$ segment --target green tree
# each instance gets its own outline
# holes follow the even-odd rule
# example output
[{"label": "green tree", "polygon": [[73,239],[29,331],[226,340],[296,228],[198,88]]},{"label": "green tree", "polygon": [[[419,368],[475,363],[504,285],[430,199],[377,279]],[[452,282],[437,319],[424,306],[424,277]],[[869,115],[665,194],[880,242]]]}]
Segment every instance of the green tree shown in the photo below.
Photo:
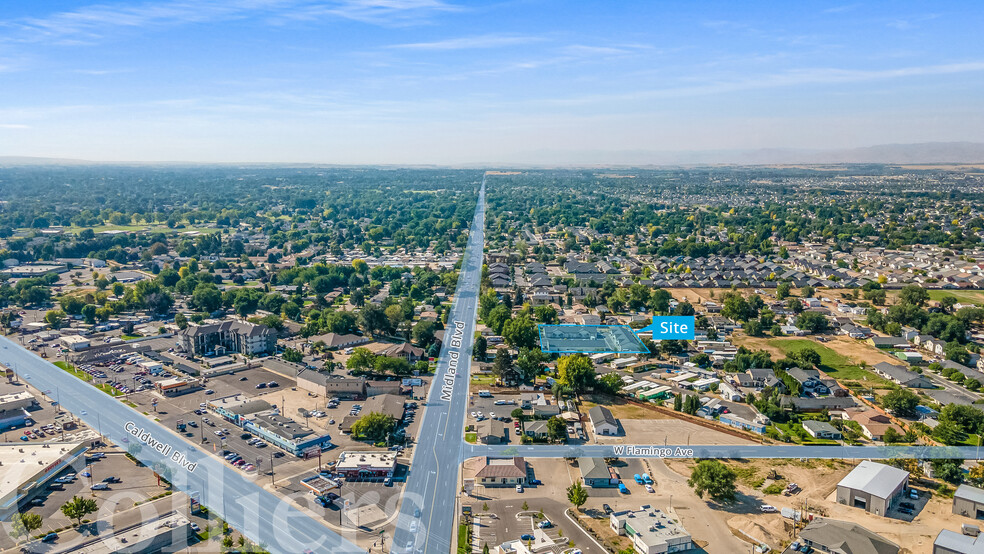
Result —
[{"label": "green tree", "polygon": [[42,517],[38,514],[32,512],[16,513],[12,518],[12,525],[11,534],[16,538],[30,535],[34,531],[40,528],[42,524]]},{"label": "green tree", "polygon": [[487,356],[487,345],[488,347],[487,339],[483,336],[479,335],[475,340],[473,348],[473,356],[479,360],[484,361]]},{"label": "green tree", "polygon": [[899,303],[922,307],[929,299],[929,294],[927,290],[918,285],[907,285],[901,289],[899,296]]},{"label": "green tree", "polygon": [[364,332],[370,336],[380,332],[388,332],[390,328],[390,322],[385,313],[384,309],[377,305],[370,303],[361,308],[358,318],[358,325]]},{"label": "green tree", "polygon": [[51,310],[46,313],[44,318],[45,322],[49,325],[54,329],[59,329],[64,321],[66,316],[65,312],[58,310]]},{"label": "green tree", "polygon": [[916,415],[916,407],[919,403],[919,397],[914,393],[907,389],[896,389],[885,395],[882,399],[882,407],[893,412],[898,415],[907,417]]},{"label": "green tree", "polygon": [[303,353],[297,350],[288,347],[283,351],[282,357],[285,361],[299,364],[303,362]]},{"label": "green tree", "polygon": [[346,368],[351,370],[364,371],[374,368],[376,355],[372,353],[369,349],[362,347],[354,349],[353,353],[346,362]]},{"label": "green tree", "polygon": [[521,380],[524,382],[531,382],[535,383],[536,377],[540,374],[544,367],[544,363],[548,357],[539,349],[521,348],[517,359],[516,364],[519,369]]},{"label": "green tree", "polygon": [[98,307],[93,304],[87,304],[83,306],[80,312],[83,317],[84,321],[88,324],[94,324],[96,320],[97,316]]},{"label": "green tree", "polygon": [[502,347],[496,349],[495,357],[492,369],[492,374],[500,381],[505,382],[512,376],[512,360],[507,348],[500,348]]},{"label": "green tree", "polygon": [[435,322],[428,320],[421,320],[413,327],[412,334],[413,341],[423,348],[428,348],[435,338],[436,326]]},{"label": "green tree", "polygon": [[776,296],[777,300],[784,300],[789,296],[791,287],[789,282],[779,282],[776,287]]},{"label": "green tree", "polygon": [[567,488],[567,497],[571,504],[580,511],[581,507],[585,504],[588,498],[588,492],[583,486],[580,481],[575,481],[572,485]]},{"label": "green tree", "polygon": [[553,440],[562,440],[567,437],[566,430],[566,422],[558,416],[554,416],[547,421],[548,437]]},{"label": "green tree", "polygon": [[396,427],[396,423],[395,419],[388,415],[377,412],[371,412],[360,417],[352,426],[352,436],[356,438],[377,442],[385,440]]},{"label": "green tree", "polygon": [[68,518],[76,521],[76,525],[80,525],[82,518],[89,514],[94,513],[99,509],[95,500],[90,498],[85,498],[78,496],[73,496],[73,498],[64,504],[61,508],[62,513]]},{"label": "green tree", "polygon": [[583,355],[579,354],[570,354],[560,358],[557,363],[557,380],[559,384],[570,389],[573,393],[578,394],[582,393],[589,387],[593,385],[595,380],[595,372],[594,367],[590,359]]},{"label": "green tree", "polygon": [[516,348],[534,348],[538,340],[538,331],[535,323],[526,316],[522,316],[508,321],[505,323],[502,335],[506,343]]},{"label": "green tree", "polygon": [[827,331],[829,328],[829,321],[822,313],[805,311],[799,314],[796,319],[796,326],[801,329],[809,331],[813,333],[821,333]]},{"label": "green tree", "polygon": [[701,460],[692,471],[691,476],[688,480],[688,484],[699,497],[703,498],[704,494],[708,493],[711,499],[721,502],[731,502],[736,498],[737,490],[735,485],[736,475],[729,467],[717,460]]},{"label": "green tree", "polygon": [[964,460],[958,459],[937,459],[931,461],[934,476],[947,482],[953,484],[960,484],[963,480],[963,473],[961,466]]}]

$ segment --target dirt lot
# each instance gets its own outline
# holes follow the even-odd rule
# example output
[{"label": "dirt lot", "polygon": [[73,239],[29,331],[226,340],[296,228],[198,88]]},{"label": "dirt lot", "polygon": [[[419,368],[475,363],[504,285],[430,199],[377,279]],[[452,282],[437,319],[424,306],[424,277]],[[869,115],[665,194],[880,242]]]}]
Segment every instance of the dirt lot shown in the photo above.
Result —
[{"label": "dirt lot", "polygon": [[586,414],[588,410],[597,405],[603,405],[609,408],[615,417],[621,419],[644,419],[648,420],[659,419],[666,419],[671,417],[653,410],[649,410],[644,407],[626,402],[625,400],[619,397],[608,397],[600,398],[593,395],[582,403],[582,411]]},{"label": "dirt lot", "polygon": [[[974,520],[951,514],[951,500],[928,492],[919,485],[915,487],[922,490],[922,498],[916,502],[917,512],[913,517],[893,513],[894,517],[876,516],[855,508],[835,503],[836,484],[855,466],[852,462],[836,460],[742,460],[725,462],[739,473],[739,501],[743,504],[767,503],[780,508],[809,509],[811,513],[845,521],[853,521],[901,546],[904,553],[921,554],[931,552],[933,542],[940,529],[944,528],[959,532],[961,523],[974,523]],[[716,519],[726,518],[726,523],[732,530],[739,530],[774,547],[784,546],[794,538],[794,531],[789,521],[777,514],[763,514],[751,509],[735,509],[726,507],[716,511]],[[791,481],[800,485],[802,491],[795,495],[765,494],[764,489],[774,482],[767,477],[774,468],[780,478],[776,483],[783,487]],[[696,462],[689,460],[667,460],[667,466],[682,477],[688,476]]]}]

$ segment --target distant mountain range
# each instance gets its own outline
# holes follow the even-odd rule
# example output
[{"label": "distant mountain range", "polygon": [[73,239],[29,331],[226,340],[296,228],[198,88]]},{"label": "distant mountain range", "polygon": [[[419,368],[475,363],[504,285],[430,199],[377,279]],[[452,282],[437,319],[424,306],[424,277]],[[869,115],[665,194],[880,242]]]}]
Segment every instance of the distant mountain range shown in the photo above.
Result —
[{"label": "distant mountain range", "polygon": [[[588,150],[579,151],[542,149],[518,153],[508,159],[497,162],[481,162],[451,165],[455,167],[542,167],[669,166],[718,165],[781,165],[822,164],[984,164],[984,143],[968,142],[931,142],[910,144],[890,144],[848,149],[756,149],[669,151],[626,150],[620,151]],[[233,162],[212,164],[197,162],[142,162],[138,161],[98,162],[77,159],[13,156],[0,156],[0,166],[113,164],[118,165],[177,165],[200,166],[208,165],[271,166],[352,166],[337,162],[279,163]],[[441,167],[424,161],[420,164],[365,164],[392,167]]]}]

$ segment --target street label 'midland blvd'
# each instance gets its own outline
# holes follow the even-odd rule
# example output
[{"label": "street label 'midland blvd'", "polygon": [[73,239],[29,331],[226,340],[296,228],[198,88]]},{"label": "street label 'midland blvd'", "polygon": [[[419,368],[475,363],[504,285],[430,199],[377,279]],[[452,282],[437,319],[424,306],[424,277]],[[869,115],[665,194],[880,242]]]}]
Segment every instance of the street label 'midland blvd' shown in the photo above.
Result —
[{"label": "street label 'midland blvd'", "polygon": [[453,321],[454,329],[449,342],[449,346],[453,349],[448,351],[449,360],[447,369],[443,377],[443,382],[441,392],[441,399],[447,401],[451,400],[454,382],[457,371],[459,356],[459,351],[462,345],[463,335],[463,331],[465,327],[465,323],[461,321]]},{"label": "street label 'midland blvd'", "polygon": [[694,457],[694,452],[693,448],[673,447],[647,446],[625,445],[614,445],[612,448],[615,456],[643,457],[666,458],[687,458]]}]

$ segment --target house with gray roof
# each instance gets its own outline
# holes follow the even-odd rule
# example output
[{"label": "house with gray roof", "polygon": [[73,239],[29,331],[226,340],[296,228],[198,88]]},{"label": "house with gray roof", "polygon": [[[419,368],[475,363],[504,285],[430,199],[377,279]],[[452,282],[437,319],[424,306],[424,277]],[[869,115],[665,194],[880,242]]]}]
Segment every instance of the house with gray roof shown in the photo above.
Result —
[{"label": "house with gray roof", "polygon": [[591,487],[613,487],[618,485],[618,476],[608,465],[603,458],[579,458],[578,465],[585,485]]},{"label": "house with gray roof", "polygon": [[936,388],[930,379],[918,373],[911,371],[904,367],[884,362],[880,362],[874,366],[874,371],[883,377],[903,386],[910,388]]}]

